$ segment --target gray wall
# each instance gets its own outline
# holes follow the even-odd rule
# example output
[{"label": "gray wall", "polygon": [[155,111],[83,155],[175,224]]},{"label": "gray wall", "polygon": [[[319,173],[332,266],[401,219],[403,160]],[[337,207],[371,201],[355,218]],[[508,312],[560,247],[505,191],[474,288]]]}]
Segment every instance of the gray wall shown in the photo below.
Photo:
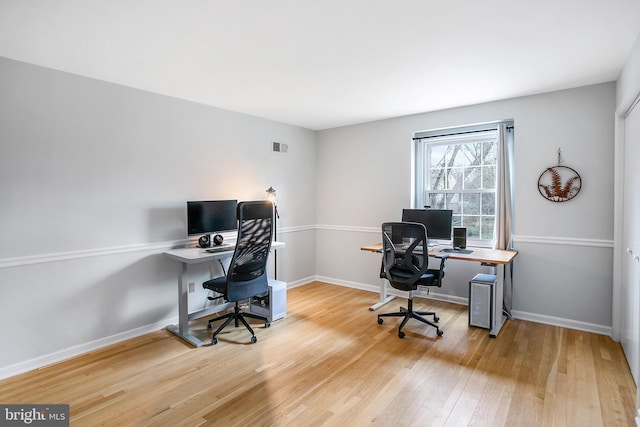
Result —
[{"label": "gray wall", "polygon": [[[360,251],[360,247],[379,241],[379,224],[386,220],[399,220],[402,208],[411,205],[412,133],[416,131],[510,119],[515,122],[515,247],[520,253],[515,262],[513,313],[518,317],[606,333],[611,329],[612,258],[613,244],[613,178],[615,83],[609,83],[574,89],[333,129],[320,132],[318,137],[317,244],[317,274],[328,281],[374,290],[379,286],[379,259],[374,255]],[[577,170],[583,178],[583,187],[578,197],[566,203],[552,203],[541,197],[537,189],[537,179],[547,167],[557,165],[557,148],[561,148],[565,164]],[[450,262],[445,286],[438,290],[442,299],[461,302],[466,298],[468,281],[481,267],[470,263]]]},{"label": "gray wall", "polygon": [[[177,315],[177,264],[161,255],[169,247],[186,243],[185,200],[236,198],[240,200],[263,199],[269,185],[277,189],[281,218],[278,224],[278,238],[288,245],[278,255],[278,278],[292,284],[308,282],[315,272],[315,132],[309,130],[0,58],[0,311],[0,339],[4,344],[0,356],[0,375],[45,363],[166,325]],[[190,279],[198,283],[209,277],[210,271],[203,267],[190,269]],[[271,141],[288,143],[289,153],[271,153]],[[205,303],[205,293],[199,290],[190,300],[192,310]]]}]

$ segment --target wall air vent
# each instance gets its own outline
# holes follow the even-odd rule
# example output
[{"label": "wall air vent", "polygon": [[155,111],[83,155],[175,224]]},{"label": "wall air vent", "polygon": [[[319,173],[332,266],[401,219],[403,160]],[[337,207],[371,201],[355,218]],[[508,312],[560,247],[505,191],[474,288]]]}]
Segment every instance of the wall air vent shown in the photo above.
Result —
[{"label": "wall air vent", "polygon": [[272,142],[272,151],[275,152],[287,153],[288,151],[288,145],[283,143],[277,142],[273,141],[275,142]]}]

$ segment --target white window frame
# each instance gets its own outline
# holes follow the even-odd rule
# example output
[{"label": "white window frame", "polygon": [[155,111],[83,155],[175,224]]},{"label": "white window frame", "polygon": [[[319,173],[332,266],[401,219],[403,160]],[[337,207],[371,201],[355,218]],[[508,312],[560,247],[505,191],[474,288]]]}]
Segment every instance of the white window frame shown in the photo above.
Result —
[{"label": "white window frame", "polygon": [[[498,147],[497,124],[443,129],[414,133],[414,175],[413,180],[414,192],[414,207],[421,208],[430,204],[428,197],[431,174],[429,169],[430,161],[428,157],[430,152],[427,148],[437,146],[458,144],[487,139],[493,140],[496,145],[496,181],[497,179]],[[494,203],[497,203],[497,181],[493,188],[442,190],[431,191],[431,193],[448,194],[478,194],[489,193],[494,195]],[[491,237],[484,239],[470,237],[466,243],[471,246],[492,247],[494,243],[496,234],[495,222],[496,220],[497,206],[494,206],[494,227]],[[461,205],[459,211],[454,212],[454,216],[463,214]],[[480,224],[482,224],[482,212],[479,205]],[[436,205],[431,208],[438,208]],[[454,221],[454,226],[458,225]]]}]

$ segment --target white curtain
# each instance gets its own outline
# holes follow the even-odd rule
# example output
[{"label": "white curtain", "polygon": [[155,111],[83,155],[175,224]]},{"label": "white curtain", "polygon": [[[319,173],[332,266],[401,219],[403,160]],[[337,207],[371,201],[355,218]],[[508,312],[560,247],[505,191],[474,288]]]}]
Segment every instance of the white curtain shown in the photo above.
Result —
[{"label": "white curtain", "polygon": [[[509,126],[505,124],[500,124],[497,129],[498,133],[498,152],[497,175],[497,199],[496,228],[494,248],[499,249],[512,249],[513,199],[512,195],[513,171],[513,147],[514,135],[513,126]],[[512,300],[512,288],[513,264],[507,264],[504,270],[504,293],[503,308],[506,315],[511,316]]]}]

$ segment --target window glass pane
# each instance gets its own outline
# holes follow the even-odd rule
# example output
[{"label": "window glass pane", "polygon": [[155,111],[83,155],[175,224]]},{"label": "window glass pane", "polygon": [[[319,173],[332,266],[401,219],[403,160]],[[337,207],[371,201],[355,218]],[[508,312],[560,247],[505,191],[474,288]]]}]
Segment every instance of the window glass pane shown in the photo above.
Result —
[{"label": "window glass pane", "polygon": [[496,142],[484,142],[482,152],[483,150],[483,165],[496,165],[497,149]]},{"label": "window glass pane", "polygon": [[446,196],[446,205],[441,208],[444,209],[448,209],[452,210],[454,215],[461,213],[461,193],[448,193]]},{"label": "window glass pane", "polygon": [[431,190],[442,190],[446,189],[445,169],[439,168],[431,169]]},{"label": "window glass pane", "polygon": [[495,165],[493,166],[488,166],[482,167],[482,186],[477,188],[492,189],[496,189],[496,169]]},{"label": "window glass pane", "polygon": [[463,206],[463,215],[467,216],[468,215],[480,215],[480,194],[474,193],[476,194],[466,194],[466,193],[462,195],[463,199],[462,208]]},{"label": "window glass pane", "polygon": [[447,150],[447,146],[432,146],[430,149],[430,168],[440,168],[444,167],[446,163],[445,160],[446,159],[445,155]]},{"label": "window glass pane", "polygon": [[495,209],[496,211],[495,200],[495,193],[483,193],[481,196],[482,205],[481,209],[482,215],[496,215]]},{"label": "window glass pane", "polygon": [[464,215],[463,218],[463,222],[462,226],[467,227],[467,237],[473,239],[480,239],[480,217],[476,216],[468,216]]},{"label": "window glass pane", "polygon": [[463,169],[458,167],[449,169],[447,184],[447,189],[450,190],[458,189],[462,189],[463,177]]},{"label": "window glass pane", "polygon": [[483,216],[481,222],[481,237],[479,238],[486,239],[493,239],[495,222],[495,217]]},{"label": "window glass pane", "polygon": [[465,151],[464,153],[464,146],[460,145],[450,145],[449,156],[448,160],[449,164],[448,166],[452,167],[456,167],[460,168],[468,164]]},{"label": "window glass pane", "polygon": [[467,165],[469,166],[480,165],[482,161],[482,143],[469,143],[464,145],[467,159]]},{"label": "window glass pane", "polygon": [[482,180],[482,167],[469,167],[464,170],[464,189],[477,189],[481,188]]},{"label": "window glass pane", "polygon": [[453,215],[452,220],[452,225],[453,227],[457,227],[462,226],[462,217],[459,215]]},{"label": "window glass pane", "polygon": [[428,198],[427,197],[428,203],[425,204],[433,209],[445,209],[445,196],[444,194],[434,193],[429,193]]}]

